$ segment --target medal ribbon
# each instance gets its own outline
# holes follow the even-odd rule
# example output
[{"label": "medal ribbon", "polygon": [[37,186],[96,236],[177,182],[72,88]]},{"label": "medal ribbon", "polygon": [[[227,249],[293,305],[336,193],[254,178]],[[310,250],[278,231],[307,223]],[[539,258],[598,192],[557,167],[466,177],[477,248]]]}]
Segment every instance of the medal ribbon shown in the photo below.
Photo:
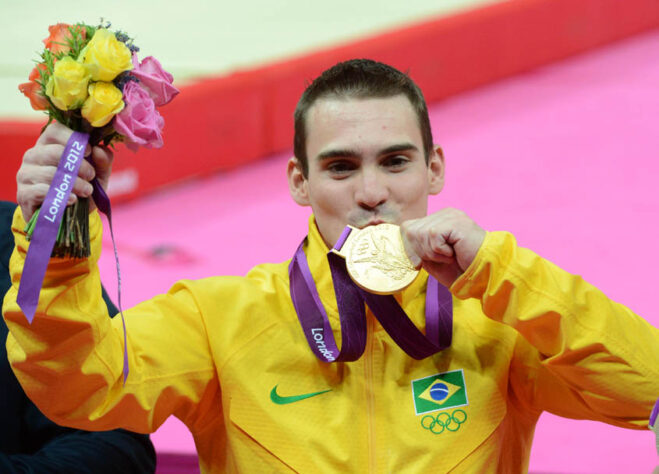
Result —
[{"label": "medal ribbon", "polygon": [[[426,292],[426,336],[415,326],[393,296],[372,294],[360,288],[352,281],[347,273],[345,260],[331,251],[327,255],[332,276],[341,326],[342,348],[338,349],[326,311],[321,301],[303,249],[304,240],[296,251],[289,266],[290,293],[299,320],[312,352],[322,361],[327,362],[357,360],[364,352],[367,332],[364,304],[367,304],[384,329],[402,350],[415,359],[422,359],[438,352],[450,346],[452,338],[452,294],[429,274]],[[341,248],[347,235],[344,232],[334,248]]]},{"label": "medal ribbon", "polygon": [[[17,297],[17,302],[31,325],[38,305],[39,296],[47,268],[67,202],[79,170],[86,147],[89,141],[89,134],[81,132],[73,132],[62,154],[54,177],[38,216],[27,253]],[[118,304],[122,320],[124,339],[123,370],[123,379],[125,384],[129,371],[127,349],[127,336],[121,301],[121,282],[118,255],[112,225],[110,200],[98,181],[95,177],[91,183],[93,187],[92,197],[97,207],[108,219],[114,251],[118,283]],[[87,161],[92,162],[88,156]]]},{"label": "medal ribbon", "polygon": [[342,334],[342,350],[338,349],[327,314],[318,294],[303,248],[304,240],[298,248],[289,266],[290,291],[292,300],[305,335],[312,350],[317,357],[324,362],[343,361],[353,361],[359,359],[364,351],[366,342],[366,322],[364,306],[356,287],[352,282],[346,282],[345,278],[341,278],[341,263],[345,274],[345,261],[340,257],[332,253],[328,254],[340,319]]}]

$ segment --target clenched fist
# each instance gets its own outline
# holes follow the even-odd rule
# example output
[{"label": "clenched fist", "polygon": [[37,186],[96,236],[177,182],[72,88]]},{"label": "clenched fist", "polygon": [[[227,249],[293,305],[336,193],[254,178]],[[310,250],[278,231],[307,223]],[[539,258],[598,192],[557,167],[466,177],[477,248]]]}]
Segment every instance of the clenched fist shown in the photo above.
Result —
[{"label": "clenched fist", "polygon": [[444,285],[448,287],[464,272],[474,259],[486,235],[486,231],[479,226],[463,212],[452,208],[447,208],[433,214],[417,219],[406,221],[401,226],[401,232],[406,251],[415,266],[422,267]]}]

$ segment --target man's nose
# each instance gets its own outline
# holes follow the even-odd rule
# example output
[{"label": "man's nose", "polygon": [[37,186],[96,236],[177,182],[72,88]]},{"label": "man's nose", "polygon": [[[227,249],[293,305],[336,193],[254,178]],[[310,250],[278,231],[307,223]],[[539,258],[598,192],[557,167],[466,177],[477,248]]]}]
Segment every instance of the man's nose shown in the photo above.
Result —
[{"label": "man's nose", "polygon": [[386,202],[389,192],[384,177],[379,174],[376,170],[363,169],[357,185],[358,187],[355,194],[355,198],[357,202],[362,208],[369,209],[373,209]]}]

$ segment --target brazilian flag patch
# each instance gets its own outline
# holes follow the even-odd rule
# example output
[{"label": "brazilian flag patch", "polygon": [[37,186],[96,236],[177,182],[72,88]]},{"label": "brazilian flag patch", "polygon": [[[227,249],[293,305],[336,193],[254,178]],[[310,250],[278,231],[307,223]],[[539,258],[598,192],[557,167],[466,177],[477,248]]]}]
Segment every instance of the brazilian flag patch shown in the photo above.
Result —
[{"label": "brazilian flag patch", "polygon": [[430,412],[468,405],[468,399],[463,370],[460,369],[452,371],[441,373],[418,379],[412,381],[412,390],[416,415],[419,415]]}]

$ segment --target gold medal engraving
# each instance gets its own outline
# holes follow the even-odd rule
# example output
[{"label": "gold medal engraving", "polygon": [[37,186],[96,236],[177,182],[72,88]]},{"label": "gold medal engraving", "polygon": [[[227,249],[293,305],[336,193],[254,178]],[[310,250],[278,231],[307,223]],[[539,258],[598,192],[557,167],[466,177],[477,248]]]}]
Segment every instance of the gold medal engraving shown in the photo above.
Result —
[{"label": "gold medal engraving", "polygon": [[352,231],[339,251],[333,250],[345,258],[348,272],[353,281],[364,290],[377,294],[392,294],[400,291],[412,283],[418,274],[418,270],[413,266],[405,251],[399,227],[395,225],[386,223],[361,229],[352,228]]}]

